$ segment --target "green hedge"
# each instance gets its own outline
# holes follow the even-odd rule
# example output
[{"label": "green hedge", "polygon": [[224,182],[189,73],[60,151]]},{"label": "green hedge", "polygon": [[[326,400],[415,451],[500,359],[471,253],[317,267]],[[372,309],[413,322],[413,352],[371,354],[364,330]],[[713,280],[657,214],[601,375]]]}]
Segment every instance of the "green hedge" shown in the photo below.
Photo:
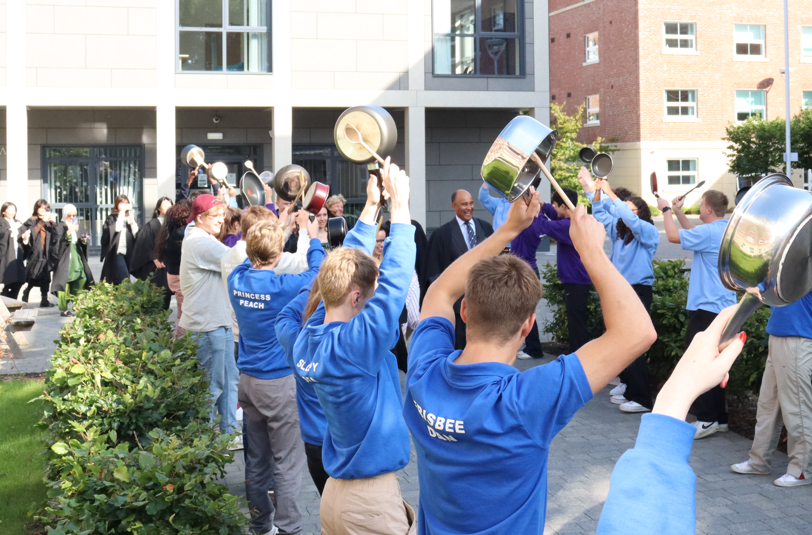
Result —
[{"label": "green hedge", "polygon": [[125,282],[118,286],[99,284],[75,300],[76,319],[62,329],[42,397],[47,407],[39,425],[49,428],[46,477],[51,502],[38,518],[50,526],[49,535],[100,533],[238,535],[246,523],[238,503],[225,486],[217,483],[233,456],[227,450],[231,435],[222,435],[208,417],[212,407],[205,375],[196,365],[196,346],[188,336],[173,342],[174,329],[162,307],[162,291],[147,282]]},{"label": "green hedge", "polygon": [[[653,286],[653,300],[651,310],[652,321],[659,337],[647,353],[649,370],[656,379],[663,381],[668,378],[685,349],[684,339],[689,316],[685,308],[687,303],[688,281],[684,273],[685,260],[654,260],[655,282]],[[725,388],[732,396],[749,391],[758,394],[768,352],[768,337],[766,327],[770,312],[768,307],[762,307],[745,323],[744,328],[748,335],[748,340],[743,351],[731,369],[729,385]],[[553,316],[543,327],[544,332],[550,334],[556,342],[568,343],[567,323],[564,302],[563,286],[557,276],[555,265],[538,266],[544,282],[545,296],[553,311]],[[603,332],[604,327],[598,294],[593,289],[588,300],[588,328],[590,337],[596,338]]]}]

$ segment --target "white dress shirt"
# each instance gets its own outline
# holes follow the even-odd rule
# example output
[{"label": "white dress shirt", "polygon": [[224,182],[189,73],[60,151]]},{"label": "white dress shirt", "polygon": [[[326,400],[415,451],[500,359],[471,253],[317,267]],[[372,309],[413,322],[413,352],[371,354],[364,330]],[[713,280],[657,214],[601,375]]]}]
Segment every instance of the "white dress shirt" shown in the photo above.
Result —
[{"label": "white dress shirt", "polygon": [[[469,250],[471,249],[471,244],[469,241],[469,237],[467,223],[460,218],[460,217],[455,215],[456,220],[460,226],[464,239]],[[472,217],[470,221],[473,232],[474,237],[476,238],[476,227]]]}]

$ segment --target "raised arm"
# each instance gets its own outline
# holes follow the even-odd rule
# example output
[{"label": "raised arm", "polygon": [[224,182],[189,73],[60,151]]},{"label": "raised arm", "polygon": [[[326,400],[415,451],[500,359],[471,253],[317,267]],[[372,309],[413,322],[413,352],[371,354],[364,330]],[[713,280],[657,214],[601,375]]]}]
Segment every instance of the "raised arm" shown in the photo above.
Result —
[{"label": "raised arm", "polygon": [[609,207],[612,207],[611,203],[605,198],[592,203],[593,210],[592,214],[596,220],[603,224],[606,233],[611,235],[612,231],[615,227],[617,221],[617,217],[611,214],[608,210]]},{"label": "raised arm", "polygon": [[640,219],[623,200],[615,199],[613,203],[619,217],[631,230],[635,238],[645,245],[655,245],[659,243],[659,232],[654,225]]},{"label": "raised arm", "polygon": [[657,200],[658,207],[663,213],[664,227],[668,241],[676,244],[680,243],[679,229],[677,227],[673,219],[674,210],[670,209],[666,211],[663,209],[670,207],[669,202],[660,196]]},{"label": "raised arm", "polygon": [[483,206],[491,215],[495,215],[500,202],[495,198],[491,196],[488,190],[488,186],[483,183],[478,193],[478,198],[480,202]]},{"label": "raised arm", "polygon": [[472,266],[482,259],[499,254],[517,235],[531,224],[539,213],[541,204],[540,196],[538,192],[533,191],[529,205],[521,200],[513,203],[508,214],[507,220],[488,238],[466,253],[449,266],[429,288],[424,299],[420,320],[432,317],[442,317],[448,319],[453,324],[455,316],[453,308],[454,304],[464,293],[468,273]]},{"label": "raised arm", "polygon": [[597,392],[629,365],[632,361],[649,348],[657,336],[648,313],[630,285],[612,264],[603,249],[605,234],[598,221],[588,216],[583,206],[578,206],[572,216],[570,234],[574,245],[600,297],[606,331],[602,336],[588,343],[576,352],[593,392]]},{"label": "raised arm", "polygon": [[685,199],[677,197],[673,201],[672,206],[673,210],[683,229],[689,230],[695,227],[690,221],[685,214],[682,209],[684,204]]},{"label": "raised arm", "polygon": [[303,327],[303,315],[311,293],[309,284],[300,291],[298,295],[284,307],[277,316],[275,327],[277,338],[285,353],[287,362],[289,366],[293,367],[293,348],[299,334]]},{"label": "raised arm", "polygon": [[378,206],[381,193],[378,187],[378,182],[377,177],[370,175],[367,186],[367,200],[358,220],[351,230],[349,230],[343,244],[346,247],[351,247],[363,250],[368,254],[372,255],[374,249],[377,231],[377,221],[375,220],[378,210]]}]

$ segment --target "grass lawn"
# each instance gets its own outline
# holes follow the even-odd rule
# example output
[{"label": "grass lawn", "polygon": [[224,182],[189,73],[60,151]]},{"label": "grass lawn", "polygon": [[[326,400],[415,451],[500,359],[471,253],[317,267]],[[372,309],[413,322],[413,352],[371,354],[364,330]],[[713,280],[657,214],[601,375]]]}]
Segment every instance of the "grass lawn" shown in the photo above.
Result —
[{"label": "grass lawn", "polygon": [[43,381],[35,379],[20,379],[6,380],[0,379],[0,532],[4,535],[22,535],[26,534],[25,525],[33,520],[26,513],[43,505],[46,497],[46,488],[43,482],[44,459],[41,454],[44,446],[43,439],[45,431],[33,427],[41,416],[42,408],[40,403],[28,403],[28,401],[39,396],[43,387]]}]

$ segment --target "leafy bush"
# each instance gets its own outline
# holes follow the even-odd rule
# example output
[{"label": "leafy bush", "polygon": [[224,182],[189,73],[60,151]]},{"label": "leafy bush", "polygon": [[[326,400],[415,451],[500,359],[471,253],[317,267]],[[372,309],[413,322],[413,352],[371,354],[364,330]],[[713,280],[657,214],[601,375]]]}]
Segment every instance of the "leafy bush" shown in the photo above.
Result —
[{"label": "leafy bush", "polygon": [[[656,379],[663,381],[668,378],[685,350],[685,334],[690,315],[686,308],[689,282],[684,273],[685,260],[654,260],[655,282],[653,286],[653,300],[651,310],[652,321],[659,337],[647,353],[649,370]],[[762,307],[748,319],[743,328],[748,334],[748,340],[743,350],[730,371],[730,380],[726,389],[730,395],[738,395],[747,391],[758,393],[767,358],[768,340],[766,325],[770,315],[769,307]],[[539,266],[544,281],[545,297],[553,310],[553,318],[544,325],[543,331],[551,335],[556,342],[568,343],[568,336],[563,284],[557,278],[555,265]],[[591,338],[599,337],[603,330],[603,318],[597,293],[593,291],[588,302],[588,327]]]},{"label": "leafy bush", "polygon": [[42,397],[47,408],[39,425],[47,427],[50,434],[46,483],[55,502],[38,517],[53,527],[49,535],[134,533],[239,534],[245,522],[235,498],[228,493],[228,488],[215,482],[232,458],[227,449],[231,436],[221,434],[207,418],[212,408],[205,373],[197,368],[195,343],[188,337],[173,341],[173,328],[163,307],[162,291],[147,282],[125,283],[117,286],[101,283],[76,298],[74,322],[63,327]]}]

